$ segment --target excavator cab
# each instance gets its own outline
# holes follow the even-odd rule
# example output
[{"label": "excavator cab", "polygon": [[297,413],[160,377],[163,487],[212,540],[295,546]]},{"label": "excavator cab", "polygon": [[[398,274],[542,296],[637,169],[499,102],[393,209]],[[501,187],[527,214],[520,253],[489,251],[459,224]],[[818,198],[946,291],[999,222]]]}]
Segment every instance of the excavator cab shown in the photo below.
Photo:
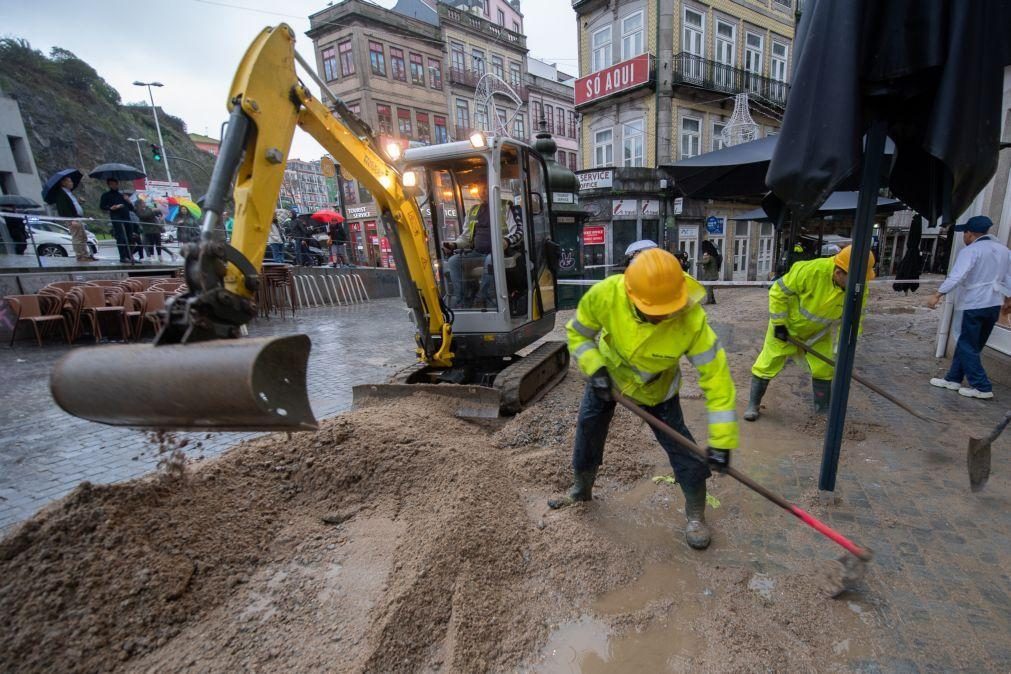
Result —
[{"label": "excavator cab", "polygon": [[[474,134],[470,140],[407,150],[381,146],[380,138],[327,85],[294,50],[295,31],[285,24],[264,29],[250,46],[238,68],[228,96],[229,120],[205,199],[200,240],[184,249],[187,292],[167,303],[166,320],[153,345],[127,345],[73,350],[53,370],[50,387],[59,406],[76,416],[108,424],[161,429],[241,430],[311,430],[317,426],[307,395],[306,374],[310,345],[306,335],[258,339],[245,337],[247,323],[255,317],[261,266],[295,128],[311,134],[378,202],[382,232],[390,241],[404,299],[415,321],[418,364],[390,382],[354,387],[355,406],[429,390],[458,401],[458,415],[486,417],[515,412],[530,404],[565,375],[569,357],[564,342],[546,342],[531,350],[526,349],[554,327],[556,268],[544,159],[530,147],[513,139]],[[226,240],[221,217],[229,192],[235,203],[232,239]],[[316,99],[295,72],[297,62],[326,95],[328,105]]]}]

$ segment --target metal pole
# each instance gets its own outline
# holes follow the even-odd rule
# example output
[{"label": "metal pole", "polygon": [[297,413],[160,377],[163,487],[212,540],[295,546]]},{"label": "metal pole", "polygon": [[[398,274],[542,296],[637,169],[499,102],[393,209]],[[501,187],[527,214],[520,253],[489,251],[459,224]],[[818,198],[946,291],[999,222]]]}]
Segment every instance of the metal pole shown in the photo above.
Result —
[{"label": "metal pole", "polygon": [[142,172],[146,174],[146,168],[141,149],[140,145],[141,141],[146,139],[127,139],[134,141],[136,145],[140,162],[142,168]]},{"label": "metal pole", "polygon": [[173,183],[172,179],[167,155],[155,105],[153,97],[153,92],[151,88],[152,84],[146,84],[149,91],[149,96],[159,141],[159,147],[161,148],[167,176],[168,182]]},{"label": "metal pole", "polygon": [[875,119],[868,132],[864,152],[861,182],[854,228],[847,285],[838,341],[839,353],[831,389],[831,398],[819,482],[819,491],[834,491],[857,340],[863,295],[865,291],[868,256],[871,240],[871,229],[876,208],[887,129],[884,121]]}]

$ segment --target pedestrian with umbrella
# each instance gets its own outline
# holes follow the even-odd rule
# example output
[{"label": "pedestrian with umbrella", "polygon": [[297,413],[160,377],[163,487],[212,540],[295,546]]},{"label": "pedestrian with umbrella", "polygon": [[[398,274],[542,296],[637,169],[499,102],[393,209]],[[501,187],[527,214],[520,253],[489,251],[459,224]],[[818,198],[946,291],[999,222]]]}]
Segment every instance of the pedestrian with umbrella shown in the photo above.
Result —
[{"label": "pedestrian with umbrella", "polygon": [[347,247],[347,234],[343,224],[345,219],[341,214],[330,209],[324,209],[313,214],[311,219],[326,223],[330,249],[332,267],[347,266],[348,262]]},{"label": "pedestrian with umbrella", "polygon": [[134,211],[134,207],[127,197],[119,192],[119,182],[144,178],[146,174],[129,165],[117,163],[106,163],[96,167],[89,175],[93,178],[106,180],[109,190],[102,195],[100,202],[100,208],[110,213],[114,237],[117,242],[120,262],[127,263],[133,263],[133,258],[130,239],[132,227],[130,213]]},{"label": "pedestrian with umbrella", "polygon": [[[43,197],[46,202],[55,205],[59,216],[70,218],[80,218],[84,215],[80,200],[73,193],[83,177],[81,172],[77,169],[67,168],[56,173],[47,180],[43,190]],[[85,262],[97,260],[89,251],[87,245],[87,235],[83,221],[75,220],[68,221],[68,228],[71,233],[72,244],[77,261]]]}]

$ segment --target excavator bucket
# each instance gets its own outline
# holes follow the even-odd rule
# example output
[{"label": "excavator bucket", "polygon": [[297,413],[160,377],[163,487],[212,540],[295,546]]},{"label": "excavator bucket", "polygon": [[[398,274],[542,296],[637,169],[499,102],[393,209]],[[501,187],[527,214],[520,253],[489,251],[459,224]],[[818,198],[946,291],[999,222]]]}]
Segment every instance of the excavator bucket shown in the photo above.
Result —
[{"label": "excavator bucket", "polygon": [[58,405],[73,416],[110,425],[157,429],[231,431],[290,431],[315,430],[318,426],[310,407],[306,387],[306,372],[311,340],[303,334],[278,338],[249,338],[164,346],[134,345],[98,347],[74,350],[57,363],[51,377],[51,391]]},{"label": "excavator bucket", "polygon": [[389,401],[405,399],[421,393],[437,396],[442,400],[449,402],[458,417],[486,419],[499,417],[502,395],[498,390],[484,386],[448,384],[370,384],[353,386],[353,409],[359,409],[385,403]]}]

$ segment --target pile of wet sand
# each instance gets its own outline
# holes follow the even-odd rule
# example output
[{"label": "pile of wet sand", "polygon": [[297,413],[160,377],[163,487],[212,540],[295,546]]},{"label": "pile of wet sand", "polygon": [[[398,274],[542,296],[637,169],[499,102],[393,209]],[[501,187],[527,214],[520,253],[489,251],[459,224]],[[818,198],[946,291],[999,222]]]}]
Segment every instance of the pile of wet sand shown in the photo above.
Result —
[{"label": "pile of wet sand", "polygon": [[[615,417],[595,503],[558,513],[547,512],[543,499],[569,485],[569,459],[581,385],[574,373],[537,405],[494,429],[457,419],[436,399],[420,396],[393,405],[349,413],[325,422],[317,434],[273,435],[244,444],[198,467],[113,486],[84,485],[42,512],[0,544],[0,650],[4,671],[230,671],[247,668],[346,671],[476,671],[536,667],[551,625],[584,614],[595,596],[633,582],[646,562],[625,540],[602,532],[598,519],[608,499],[655,475],[659,450],[648,427],[620,409]],[[727,591],[718,612],[683,627],[703,641],[715,623],[732,625],[739,619],[760,627],[721,631],[719,643],[692,659],[692,666],[746,669],[755,662],[756,642],[787,643],[774,653],[785,664],[808,665],[826,645],[799,622],[765,630],[760,596]],[[681,514],[670,511],[670,537],[661,544],[682,551]],[[715,569],[713,583],[734,587],[741,569]],[[801,598],[816,613],[825,600],[813,589]]]}]

